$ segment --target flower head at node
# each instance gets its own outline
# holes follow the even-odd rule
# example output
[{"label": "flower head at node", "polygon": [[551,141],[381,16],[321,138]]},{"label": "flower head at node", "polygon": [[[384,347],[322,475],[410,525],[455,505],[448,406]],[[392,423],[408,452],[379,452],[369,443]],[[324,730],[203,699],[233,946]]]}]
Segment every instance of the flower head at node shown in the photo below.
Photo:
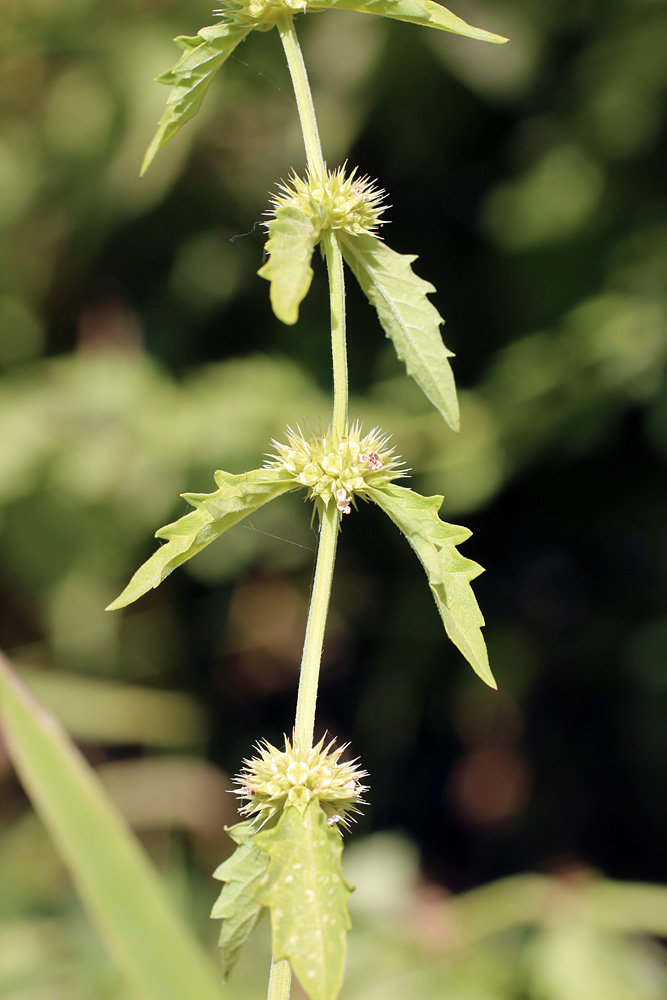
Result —
[{"label": "flower head at node", "polygon": [[380,226],[384,224],[380,217],[386,206],[381,205],[386,194],[383,190],[375,188],[369,177],[358,177],[356,168],[347,176],[343,167],[332,172],[325,169],[325,175],[308,172],[304,180],[294,172],[288,181],[280,184],[279,191],[273,199],[274,211],[282,207],[294,207],[310,218],[315,220],[320,231],[326,229],[341,230],[353,236],[371,234]]},{"label": "flower head at node", "polygon": [[340,439],[328,431],[323,435],[305,435],[288,427],[286,444],[273,440],[275,452],[266,463],[266,467],[287,472],[298,486],[307,486],[309,498],[318,501],[326,508],[333,501],[342,514],[349,514],[354,495],[362,496],[369,487],[381,487],[406,474],[402,461],[394,455],[394,449],[388,447],[389,438],[378,427],[363,436],[360,424],[356,421]]},{"label": "flower head at node", "polygon": [[339,758],[347,746],[335,748],[332,740],[325,748],[323,739],[312,749],[298,748],[285,737],[285,750],[281,752],[265,740],[257,746],[258,756],[243,761],[244,767],[234,780],[237,786],[236,793],[241,800],[245,800],[240,811],[245,816],[257,815],[262,822],[280,813],[290,804],[303,811],[312,799],[316,797],[330,825],[339,824],[347,828],[352,818],[351,813],[357,812],[364,802],[362,795],[368,788],[361,782],[368,774],[353,762],[340,762]]},{"label": "flower head at node", "polygon": [[223,5],[212,12],[230,24],[239,25],[262,31],[270,30],[286,12],[292,14],[306,12],[308,5],[307,0],[223,0]]}]

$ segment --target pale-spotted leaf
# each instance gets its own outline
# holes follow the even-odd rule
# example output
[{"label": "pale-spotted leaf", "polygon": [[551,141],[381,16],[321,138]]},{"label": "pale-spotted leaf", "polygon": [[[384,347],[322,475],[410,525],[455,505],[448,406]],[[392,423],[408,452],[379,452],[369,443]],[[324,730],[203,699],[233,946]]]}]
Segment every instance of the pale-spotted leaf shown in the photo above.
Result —
[{"label": "pale-spotted leaf", "polygon": [[367,488],[366,495],[381,507],[406,537],[422,562],[447,634],[484,682],[496,689],[496,684],[489,666],[488,655],[481,629],[484,621],[470,583],[484,570],[477,563],[461,555],[456,547],[472,535],[468,528],[443,522],[438,513],[443,501],[441,496],[424,497],[409,489],[393,484],[379,488]]},{"label": "pale-spotted leaf", "polygon": [[472,26],[440,4],[429,0],[320,0],[309,0],[308,10],[327,9],[343,9],[384,16],[415,24],[433,27],[474,39],[500,44],[509,41],[506,37]]},{"label": "pale-spotted leaf", "polygon": [[244,821],[228,829],[228,833],[238,846],[230,857],[217,868],[213,876],[224,883],[219,896],[212,909],[211,918],[222,920],[219,941],[223,970],[223,977],[226,981],[240,953],[264,910],[255,897],[255,893],[268,867],[270,857],[255,844],[256,824],[251,821]]},{"label": "pale-spotted leaf", "polygon": [[335,1000],[340,990],[344,972],[347,932],[350,926],[347,901],[351,888],[344,878],[341,865],[342,839],[336,825],[328,825],[326,815],[314,797],[303,812],[293,805],[286,807],[275,827],[256,836],[257,845],[270,855],[269,869],[256,895],[257,900],[271,910],[273,953],[275,959],[286,959],[310,1000]]},{"label": "pale-spotted leaf", "polygon": [[427,296],[435,290],[434,286],[416,275],[410,266],[417,256],[398,254],[377,237],[372,235],[353,236],[339,233],[339,240],[344,259],[355,275],[363,291],[376,310],[386,334],[392,341],[397,354],[424,393],[454,430],[459,430],[459,409],[453,374],[448,358],[453,354],[444,346],[439,327],[444,321]]},{"label": "pale-spotted leaf", "polygon": [[287,205],[277,208],[269,226],[269,238],[265,247],[270,257],[258,273],[262,277],[270,281],[270,299],[274,313],[283,322],[292,326],[297,320],[299,307],[309,290],[313,274],[311,263],[312,255],[320,233],[313,220],[294,206]]},{"label": "pale-spotted leaf", "polygon": [[224,22],[219,24],[202,28],[196,36],[179,36],[174,40],[184,53],[174,67],[156,78],[157,82],[173,87],[166,103],[167,107],[159,123],[157,131],[145,155],[141,170],[143,175],[161,148],[183,125],[197,113],[213,78],[221,66],[250,31],[249,27]]},{"label": "pale-spotted leaf", "polygon": [[196,509],[178,520],[159,529],[155,536],[166,541],[136,572],[123,592],[106,609],[115,610],[128,605],[159,584],[176,568],[191,558],[235,524],[276,497],[294,488],[294,484],[282,470],[264,468],[237,475],[221,471],[214,473],[218,490],[210,494],[183,494],[184,498]]}]

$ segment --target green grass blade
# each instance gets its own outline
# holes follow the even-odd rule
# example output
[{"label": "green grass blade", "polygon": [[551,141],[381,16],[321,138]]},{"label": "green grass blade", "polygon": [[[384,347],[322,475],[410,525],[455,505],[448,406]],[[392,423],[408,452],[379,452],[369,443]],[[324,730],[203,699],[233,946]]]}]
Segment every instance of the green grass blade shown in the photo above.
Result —
[{"label": "green grass blade", "polygon": [[175,39],[176,44],[185,52],[174,68],[158,76],[156,81],[172,87],[167,103],[167,107],[159,123],[157,131],[146,153],[141,170],[144,174],[161,148],[183,125],[197,113],[214,76],[225,61],[248,33],[250,28],[225,23],[201,28],[197,36],[181,36]]},{"label": "green grass blade", "polygon": [[434,286],[420,278],[413,271],[411,265],[416,256],[398,254],[377,237],[369,235],[355,237],[339,234],[339,239],[344,259],[355,275],[368,299],[376,309],[382,326],[407,370],[454,431],[459,429],[459,409],[454,379],[449,360],[452,354],[444,345],[439,329],[444,321],[427,296],[436,290]]},{"label": "green grass blade", "polygon": [[265,247],[270,257],[257,274],[271,282],[270,297],[274,313],[284,324],[293,325],[297,320],[299,307],[309,290],[313,275],[311,259],[319,234],[311,219],[294,206],[284,206],[277,209],[269,227],[269,239]]},{"label": "green grass blade", "polygon": [[431,0],[321,0],[309,0],[308,9],[326,8],[345,9],[384,16],[420,25],[429,26],[478,40],[501,44],[507,42],[507,38],[470,25],[443,6]]},{"label": "green grass blade", "polygon": [[54,719],[38,704],[13,671],[8,661],[0,655],[0,713],[11,757],[26,790],[69,867],[80,894],[121,970],[147,1000],[221,1000],[222,990],[218,987],[212,963],[174,911],[157,875],[123,819],[105,795],[95,775]]},{"label": "green grass blade", "polygon": [[271,908],[271,917],[274,960],[286,959],[310,1000],[335,1000],[341,988],[344,972],[347,932],[350,926],[347,901],[351,889],[344,879],[341,866],[342,840],[337,827],[328,825],[326,815],[314,797],[302,814],[296,806],[287,806],[275,827],[256,835],[255,841],[271,858],[267,874],[255,897],[259,902]]},{"label": "green grass blade", "polygon": [[184,498],[197,509],[159,530],[155,534],[166,542],[138,569],[123,592],[108,606],[107,610],[117,610],[133,602],[158,585],[176,568],[191,558],[235,524],[274,498],[294,488],[294,483],[277,470],[260,469],[237,475],[219,471],[214,474],[218,490],[210,494],[183,494]]},{"label": "green grass blade", "polygon": [[493,688],[497,687],[489,665],[487,649],[481,630],[484,620],[470,584],[484,570],[477,563],[461,555],[456,547],[471,536],[469,529],[442,521],[438,514],[443,501],[442,496],[424,497],[409,489],[393,484],[380,488],[367,488],[366,495],[381,507],[407,538],[423,565],[439,612],[448,635],[483,681]]}]

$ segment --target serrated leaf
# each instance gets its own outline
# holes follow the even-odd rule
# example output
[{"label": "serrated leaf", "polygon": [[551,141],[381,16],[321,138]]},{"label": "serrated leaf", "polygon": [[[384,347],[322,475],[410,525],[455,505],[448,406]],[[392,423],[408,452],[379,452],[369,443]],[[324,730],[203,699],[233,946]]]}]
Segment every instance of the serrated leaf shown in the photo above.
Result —
[{"label": "serrated leaf", "polygon": [[157,131],[146,153],[141,170],[143,175],[161,148],[181,127],[198,112],[206,92],[214,76],[236,47],[250,31],[250,27],[224,23],[201,28],[197,36],[181,36],[175,39],[176,44],[185,52],[174,67],[156,78],[157,82],[171,86],[172,90],[167,101],[167,107],[159,123]]},{"label": "serrated leaf", "polygon": [[443,343],[439,328],[444,321],[426,296],[435,291],[434,286],[420,278],[413,271],[411,265],[417,256],[399,254],[392,250],[380,239],[372,235],[352,236],[340,233],[339,239],[344,259],[355,275],[368,299],[375,308],[387,336],[392,340],[398,357],[405,363],[406,369],[454,431],[459,429],[459,409],[454,378],[448,358],[453,356]]},{"label": "serrated leaf", "polygon": [[269,227],[269,239],[265,247],[270,257],[257,274],[271,282],[270,297],[274,313],[283,322],[292,326],[297,320],[299,306],[309,290],[313,274],[311,263],[312,255],[319,236],[319,231],[309,217],[294,206],[284,206],[277,209]]},{"label": "serrated leaf", "polygon": [[178,520],[159,529],[155,536],[167,541],[137,571],[119,597],[108,606],[107,610],[115,610],[128,605],[159,584],[176,568],[196,554],[235,524],[276,497],[294,488],[294,484],[281,470],[259,469],[238,475],[217,471],[214,478],[219,489],[211,494],[185,494],[181,495],[196,509]]},{"label": "serrated leaf", "polygon": [[422,562],[448,636],[466,658],[478,675],[491,687],[497,687],[489,666],[487,650],[481,630],[484,620],[470,584],[484,570],[479,564],[461,555],[455,547],[471,536],[468,528],[443,522],[438,513],[443,501],[441,496],[424,497],[411,490],[394,484],[379,488],[366,488],[366,494],[383,509],[406,537]]},{"label": "serrated leaf", "polygon": [[335,1000],[341,988],[346,954],[346,934],[350,926],[347,901],[351,888],[344,879],[341,866],[342,838],[336,827],[327,825],[326,815],[314,797],[302,814],[296,806],[288,806],[273,829],[260,832],[256,837],[257,845],[270,855],[269,869],[256,897],[259,902],[271,909],[272,934],[274,958],[287,960],[310,1000]]},{"label": "serrated leaf", "polygon": [[501,44],[507,42],[507,38],[470,25],[443,6],[431,0],[321,0],[309,0],[308,10],[330,8],[354,10],[360,12],[384,16],[420,25],[429,26],[478,40]]},{"label": "serrated leaf", "polygon": [[223,970],[223,979],[227,979],[238,958],[240,952],[256,925],[263,911],[261,904],[255,898],[255,893],[268,867],[270,857],[255,844],[256,826],[252,821],[244,821],[226,830],[238,846],[233,854],[215,870],[213,877],[225,883],[211,911],[211,918],[222,920],[219,941]]}]

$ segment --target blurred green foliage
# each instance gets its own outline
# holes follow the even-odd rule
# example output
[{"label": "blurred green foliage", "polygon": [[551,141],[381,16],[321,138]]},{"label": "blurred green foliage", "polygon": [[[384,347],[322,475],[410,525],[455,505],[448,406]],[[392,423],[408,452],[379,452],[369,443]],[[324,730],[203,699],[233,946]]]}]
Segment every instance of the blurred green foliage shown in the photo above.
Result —
[{"label": "blurred green foliage", "polygon": [[[629,929],[665,935],[663,924],[617,923],[630,898],[612,894],[593,917],[583,865],[618,879],[664,881],[667,666],[667,381],[667,218],[664,181],[667,8],[658,0],[461,2],[455,13],[513,39],[497,48],[339,11],[303,19],[302,33],[329,166],[348,158],[389,191],[392,247],[420,254],[419,273],[436,284],[462,396],[462,433],[451,434],[394,362],[366,302],[350,287],[350,358],[354,413],[392,433],[420,491],[445,494],[444,515],[474,528],[463,553],[488,566],[477,586],[500,695],[484,691],[445,643],[413,556],[369,508],[345,524],[325,664],[321,725],[352,739],[371,774],[372,802],[363,831],[402,827],[408,836],[381,867],[360,838],[356,924],[346,997],[370,1000],[376,996],[637,1000],[665,996],[665,962],[660,947],[618,935]],[[224,779],[256,739],[289,729],[315,541],[305,508],[287,496],[207,550],[124,617],[102,611],[153,547],[152,531],[186,511],[178,493],[213,489],[212,470],[254,468],[284,424],[328,419],[328,314],[321,268],[295,328],[276,323],[259,279],[267,192],[303,160],[296,114],[277,36],[255,36],[229,61],[198,116],[172,141],[141,181],[137,171],[167,94],[149,80],[174,62],[173,34],[193,33],[211,19],[208,6],[161,0],[5,0],[0,42],[0,643],[100,766],[127,814],[141,829],[193,923],[212,941],[205,914],[216,890],[208,876],[227,849],[221,828],[232,819]],[[0,759],[1,994],[16,1000],[125,996],[71,895],[64,873]],[[441,885],[457,891],[535,867],[576,873],[547,884],[548,906],[455,945]],[[238,996],[265,989],[252,952],[239,971]],[[386,903],[367,901],[403,870],[407,885]],[[516,897],[518,884],[500,884],[485,913]]]}]

